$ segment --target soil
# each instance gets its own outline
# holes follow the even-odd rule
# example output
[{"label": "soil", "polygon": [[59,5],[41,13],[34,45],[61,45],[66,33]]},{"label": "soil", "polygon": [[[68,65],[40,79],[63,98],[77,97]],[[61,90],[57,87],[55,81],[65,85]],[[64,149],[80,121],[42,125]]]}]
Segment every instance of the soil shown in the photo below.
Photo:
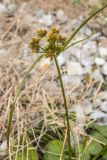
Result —
[{"label": "soil", "polygon": [[55,1],[51,0],[37,0],[34,2],[33,0],[31,3],[32,6],[37,8],[38,9],[42,9],[46,11],[46,12],[50,11],[54,11],[60,9],[64,10],[64,11],[69,17],[74,18],[78,17],[78,16],[86,10],[85,6],[83,4],[81,5],[76,5],[71,2],[71,0],[53,0]]}]

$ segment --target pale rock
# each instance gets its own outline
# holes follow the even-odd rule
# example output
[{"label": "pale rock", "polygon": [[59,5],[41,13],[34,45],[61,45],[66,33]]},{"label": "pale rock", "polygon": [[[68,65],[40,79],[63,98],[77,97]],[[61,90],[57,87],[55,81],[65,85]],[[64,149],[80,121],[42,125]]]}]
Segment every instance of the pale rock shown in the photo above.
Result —
[{"label": "pale rock", "polygon": [[97,31],[100,31],[102,27],[101,24],[94,20],[93,22],[92,20],[92,22],[88,24],[89,28],[93,29]]},{"label": "pale rock", "polygon": [[3,68],[1,64],[0,69],[0,78],[2,78],[3,72]]},{"label": "pale rock", "polygon": [[91,73],[92,78],[98,81],[103,81],[103,77],[99,70],[100,69],[97,69]]},{"label": "pale rock", "polygon": [[23,48],[22,50],[23,56],[22,54],[22,59],[27,62],[31,62],[32,63],[33,62],[35,58],[35,54],[31,54],[30,56],[28,51],[30,50],[27,51],[27,50]]},{"label": "pale rock", "polygon": [[82,50],[85,55],[91,56],[95,56],[97,52],[97,45],[96,41],[88,41],[83,45],[83,49]]},{"label": "pale rock", "polygon": [[101,36],[101,32],[96,32],[98,33],[93,34],[90,39],[91,40],[95,40],[93,41],[99,40]]},{"label": "pale rock", "polygon": [[100,65],[104,65],[105,61],[105,59],[97,57],[96,56],[95,61],[96,64],[102,66]]},{"label": "pale rock", "polygon": [[0,12],[3,13],[7,13],[7,7],[2,3],[0,3]]},{"label": "pale rock", "polygon": [[66,75],[63,75],[62,77],[63,83],[67,84],[66,83],[68,84],[70,81],[70,76]]},{"label": "pale rock", "polygon": [[99,39],[99,47],[107,48],[107,37],[101,36]]},{"label": "pale rock", "polygon": [[79,64],[81,63],[70,61],[67,63],[67,71],[68,75],[82,75],[83,73],[83,69],[81,65]]},{"label": "pale rock", "polygon": [[39,9],[41,10],[36,11],[36,13],[35,13],[37,18],[39,19],[45,14],[43,10]]},{"label": "pale rock", "polygon": [[0,155],[5,155],[7,151],[7,141],[5,139],[5,142],[4,140],[0,146]]},{"label": "pale rock", "polygon": [[102,103],[101,99],[98,98],[94,100],[93,104],[93,108],[96,109],[101,107]]},{"label": "pale rock", "polygon": [[98,110],[94,110],[94,111],[90,116],[91,119],[96,120],[97,120],[97,122],[101,123],[99,124],[103,124],[107,123],[107,114],[102,112],[103,111]]},{"label": "pale rock", "polygon": [[107,76],[107,61],[102,67],[102,73]]},{"label": "pale rock", "polygon": [[92,113],[93,112],[93,108],[92,103],[88,100],[84,100],[83,105],[84,107],[84,111],[85,115],[88,115]]},{"label": "pale rock", "polygon": [[86,36],[90,36],[92,34],[92,30],[91,29],[87,27],[86,29],[85,27],[85,31],[84,31]]},{"label": "pale rock", "polygon": [[[78,37],[76,37],[72,40],[72,44],[73,43],[80,41],[85,38],[86,38],[84,34],[79,34],[78,32]],[[85,41],[82,42],[77,44],[75,47],[79,49],[82,49],[84,42],[87,42]],[[73,45],[73,47],[74,47],[74,46]]]},{"label": "pale rock", "polygon": [[[54,96],[57,95],[57,97],[59,93],[60,94],[58,90],[57,83],[56,82],[54,83],[49,82],[51,81],[46,80],[42,80],[41,85],[42,83],[43,88],[48,92],[50,96]],[[61,97],[60,98],[61,100]]]},{"label": "pale rock", "polygon": [[64,56],[60,54],[57,58],[57,59],[59,66],[61,66],[65,64],[66,62],[65,57]]},{"label": "pale rock", "polygon": [[91,74],[92,70],[92,66],[88,66],[83,68],[83,73],[86,74]]},{"label": "pale rock", "polygon": [[68,19],[67,15],[65,15],[64,11],[59,9],[56,13],[56,17],[60,24],[61,23],[62,24],[67,22],[68,20]]},{"label": "pale rock", "polygon": [[80,61],[82,53],[80,48],[74,47],[72,47],[68,49],[67,52],[71,55],[71,59],[74,58],[79,61]]},{"label": "pale rock", "polygon": [[107,101],[104,101],[101,106],[100,109],[105,112],[107,112]]},{"label": "pale rock", "polygon": [[72,83],[74,85],[80,85],[81,83],[81,77],[79,76],[75,76],[63,75],[62,78],[63,82],[66,84]]},{"label": "pale rock", "polygon": [[91,66],[95,63],[94,61],[94,57],[90,56],[82,55],[80,61],[82,65],[86,67]]},{"label": "pale rock", "polygon": [[107,91],[101,91],[103,92],[99,92],[99,95],[98,93],[97,98],[104,101],[105,100],[107,100]]},{"label": "pale rock", "polygon": [[6,50],[7,49],[1,48],[0,51],[0,60],[6,57],[8,56],[6,55],[9,55]]},{"label": "pale rock", "polygon": [[102,33],[103,31],[104,36],[107,36],[107,19],[106,21],[106,25],[102,28]]},{"label": "pale rock", "polygon": [[86,117],[84,113],[84,109],[82,105],[78,104],[76,104],[72,106],[72,112],[73,110],[76,114],[77,119],[76,120],[79,126],[83,126],[84,125],[86,121]]},{"label": "pale rock", "polygon": [[54,19],[52,15],[50,14],[46,15],[43,15],[39,20],[40,23],[46,26],[50,26],[53,25],[54,21]]},{"label": "pale rock", "polygon": [[40,68],[44,70],[50,66],[51,64],[50,58],[45,59],[41,60],[40,64]]},{"label": "pale rock", "polygon": [[23,2],[21,3],[18,13],[19,11],[20,15],[23,15],[27,12],[28,8],[28,3],[27,2]]},{"label": "pale rock", "polygon": [[99,47],[99,51],[100,57],[107,59],[107,47]]},{"label": "pale rock", "polygon": [[15,3],[12,3],[8,5],[8,11],[11,15],[16,9],[16,7]]},{"label": "pale rock", "polygon": [[[84,16],[82,15],[80,15],[78,19],[76,19],[72,20],[72,25],[71,23],[72,29],[74,29],[78,26],[80,26],[84,19]],[[84,27],[85,27],[85,26],[84,25]]]}]

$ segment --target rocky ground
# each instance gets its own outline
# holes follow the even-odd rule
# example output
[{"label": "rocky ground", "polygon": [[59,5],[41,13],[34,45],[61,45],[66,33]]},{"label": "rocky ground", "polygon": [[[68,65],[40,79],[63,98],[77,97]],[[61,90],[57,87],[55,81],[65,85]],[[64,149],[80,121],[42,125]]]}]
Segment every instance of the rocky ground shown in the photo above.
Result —
[{"label": "rocky ground", "polygon": [[[0,4],[0,64],[0,127],[1,134],[0,137],[1,140],[0,153],[2,153],[3,144],[5,143],[5,137],[7,122],[8,113],[10,104],[13,99],[18,83],[20,83],[23,74],[35,58],[35,55],[32,55],[30,50],[28,46],[28,43],[33,36],[35,36],[35,31],[39,28],[45,28],[49,29],[52,25],[59,27],[61,32],[69,37],[73,31],[77,28],[88,15],[86,9],[87,9],[85,5],[75,6],[75,9],[70,2],[66,0],[62,2],[61,0],[56,3],[51,1],[47,4],[49,2],[38,1],[31,1],[22,1],[21,3],[18,1],[1,1]],[[91,120],[95,120],[102,125],[107,125],[107,15],[105,11],[97,16],[86,25],[79,33],[73,41],[73,42],[89,37],[88,39],[68,49],[62,54],[58,57],[58,61],[62,72],[62,76],[65,87],[67,97],[69,106],[69,112],[75,111],[77,114],[77,122],[79,126],[83,126]],[[14,121],[20,123],[21,127],[26,126],[27,129],[28,124],[34,124],[34,122],[39,121],[40,112],[43,116],[46,111],[46,118],[49,113],[52,114],[55,112],[64,111],[61,107],[62,102],[59,83],[57,74],[54,63],[48,59],[41,62],[31,73],[27,83],[21,94],[20,99],[17,103],[17,108],[15,114]],[[48,104],[57,104],[60,107],[53,110],[48,110]],[[57,122],[59,126],[62,125],[58,122]],[[43,112],[44,105],[46,106]],[[21,111],[18,111],[20,107]],[[18,121],[21,119],[21,122]],[[17,126],[17,123],[14,124]]]}]

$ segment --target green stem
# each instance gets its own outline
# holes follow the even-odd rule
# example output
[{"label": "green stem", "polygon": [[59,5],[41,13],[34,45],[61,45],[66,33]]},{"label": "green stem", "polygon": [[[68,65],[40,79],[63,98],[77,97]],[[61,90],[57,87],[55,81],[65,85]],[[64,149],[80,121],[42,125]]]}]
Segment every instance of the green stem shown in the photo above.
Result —
[{"label": "green stem", "polygon": [[13,102],[10,107],[9,118],[7,130],[7,145],[9,150],[9,143],[10,139],[11,127],[13,114],[15,109],[15,105],[19,95],[20,95],[20,93],[22,89],[25,84],[26,80],[28,76],[31,71],[39,61],[43,58],[44,58],[44,55],[42,55],[38,57],[30,67],[24,76],[20,85],[19,86],[18,91],[17,89],[16,95]]},{"label": "green stem", "polygon": [[57,54],[57,56],[61,54],[61,52],[63,52],[68,45],[77,34],[86,23],[87,25],[88,20],[89,22],[94,16],[95,18],[95,14],[96,15],[106,8],[107,6],[106,4],[105,6],[104,6],[100,9],[94,13],[81,23],[81,24],[73,33],[67,40],[64,45],[63,45],[61,49]]},{"label": "green stem", "polygon": [[89,36],[83,39],[77,41],[73,43],[64,49],[64,51],[73,46],[77,44],[86,40],[87,40],[92,37],[92,35],[95,35],[93,34]]},{"label": "green stem", "polygon": [[70,156],[71,158],[72,149],[71,144],[70,131],[69,117],[68,112],[67,102],[66,99],[64,87],[61,74],[60,70],[56,56],[54,56],[54,58],[57,70],[59,77],[61,87],[63,99],[64,100],[65,114],[67,126],[67,138],[68,142],[69,156],[70,160],[71,159]]}]

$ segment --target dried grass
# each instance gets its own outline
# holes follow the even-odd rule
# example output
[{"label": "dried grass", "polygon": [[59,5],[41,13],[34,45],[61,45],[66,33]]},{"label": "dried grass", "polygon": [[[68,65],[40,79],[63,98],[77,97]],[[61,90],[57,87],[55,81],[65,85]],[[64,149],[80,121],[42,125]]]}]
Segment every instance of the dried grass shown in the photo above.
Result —
[{"label": "dried grass", "polygon": [[[39,68],[33,71],[30,75],[17,101],[13,119],[12,124],[12,134],[11,132],[12,141],[13,145],[16,139],[19,141],[21,134],[25,135],[30,128],[33,132],[33,137],[34,137],[32,141],[28,142],[27,146],[31,143],[37,141],[37,147],[41,147],[39,145],[41,138],[46,132],[49,127],[54,131],[58,128],[64,128],[64,121],[62,116],[57,113],[62,113],[64,116],[64,111],[62,105],[63,103],[61,97],[60,88],[57,82],[57,76],[55,68],[51,66],[47,69]],[[17,88],[22,78],[24,73],[31,63],[32,57],[26,60],[14,57],[19,57],[23,50],[23,46],[26,47],[26,39],[32,36],[31,31],[34,27],[30,23],[30,18],[26,19],[30,14],[31,10],[27,8],[27,10],[22,14],[19,6],[21,5],[20,2],[18,8],[13,16],[7,18],[4,14],[4,18],[0,17],[2,32],[0,32],[0,48],[4,49],[4,53],[0,58],[0,113],[0,140],[5,140],[6,136],[8,117],[10,109],[10,105],[14,99]],[[86,96],[88,94],[90,99],[93,99],[93,95],[90,95],[94,84],[94,82],[90,80],[90,82],[81,87],[80,85],[66,84],[65,87],[70,111],[73,104],[82,103]],[[72,128],[73,132],[80,134],[83,136],[88,136],[78,125],[72,122]],[[42,125],[41,132],[39,136],[35,134],[34,128],[38,128],[42,121]],[[100,84],[95,91],[95,97],[100,89]],[[30,1],[30,5],[34,7],[34,1]],[[55,8],[54,0],[53,3],[51,4],[49,10],[53,5]],[[38,4],[43,3],[43,1],[37,1]],[[47,10],[46,4],[43,5],[46,10]],[[18,145],[17,152],[20,150]],[[65,7],[61,5],[62,9]],[[16,154],[15,152],[11,154]],[[22,148],[26,147],[25,145]],[[92,141],[92,137],[90,137]],[[57,7],[60,8],[60,6]],[[69,2],[64,2],[65,3]],[[84,125],[86,124],[81,124]]]},{"label": "dried grass", "polygon": [[[43,128],[41,129],[41,133],[39,137],[38,144],[38,146],[45,127],[45,132],[50,126],[53,131],[54,131],[58,128],[62,128],[64,127],[64,123],[63,116],[60,114],[64,115],[64,111],[62,106],[62,102],[60,92],[60,87],[56,85],[56,90],[53,89],[53,93],[52,94],[52,90],[46,90],[46,86],[45,84],[48,80],[49,81],[48,85],[52,86],[54,85],[56,76],[54,71],[52,76],[51,70],[51,66],[47,69],[43,75],[43,70],[36,69],[33,74],[30,75],[17,101],[13,119],[12,124],[12,131],[11,136],[14,141],[16,137],[18,138],[24,133],[28,133],[26,132],[30,129],[39,128],[41,125],[41,121],[43,124]],[[23,74],[30,64],[24,62],[17,59],[13,59],[8,61],[6,60],[1,64],[0,85],[0,135],[1,139],[5,138],[6,129],[7,129],[8,116],[10,109],[10,105],[12,102],[14,98],[18,84],[19,84]],[[67,98],[68,99],[69,109],[72,110],[72,105],[75,104],[81,103],[84,99],[86,94],[90,93],[90,90],[92,90],[92,82],[91,85],[85,86],[81,89],[81,87],[79,86],[75,86],[71,85],[72,89],[72,93],[70,87],[70,83],[69,86],[65,85],[65,88],[70,91]],[[73,122],[71,123],[75,125],[73,125],[72,128],[73,131],[78,133],[84,135],[88,136],[84,132],[82,128],[80,129],[80,123],[79,126]],[[37,138],[34,132],[34,139]],[[19,68],[18,68],[16,64],[18,64]],[[79,97],[78,98],[79,95],[83,95]],[[51,77],[50,78],[50,73],[51,73]],[[81,125],[85,125],[86,124],[81,124]],[[98,91],[97,88],[96,91]],[[99,90],[99,85],[98,88]],[[86,90],[85,92],[83,91]],[[47,77],[47,81],[46,80]]]}]

